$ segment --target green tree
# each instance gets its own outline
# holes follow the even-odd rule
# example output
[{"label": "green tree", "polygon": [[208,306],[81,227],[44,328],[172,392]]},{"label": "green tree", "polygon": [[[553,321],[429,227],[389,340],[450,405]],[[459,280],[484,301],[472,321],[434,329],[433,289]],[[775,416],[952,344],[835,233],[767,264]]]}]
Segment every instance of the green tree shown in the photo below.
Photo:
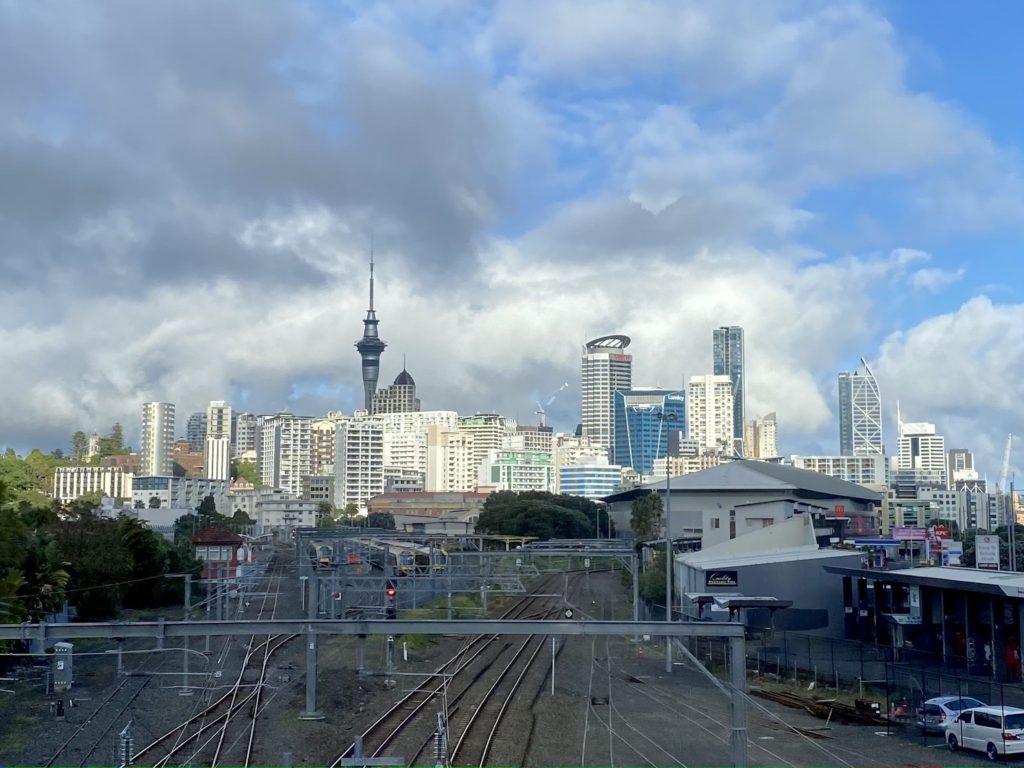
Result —
[{"label": "green tree", "polygon": [[638,590],[641,598],[665,605],[665,580],[664,553],[663,548],[660,557],[656,550],[652,564],[639,577]]},{"label": "green tree", "polygon": [[23,459],[10,448],[0,454],[0,481],[6,488],[6,495],[9,502],[26,501],[34,505],[41,505],[49,503],[55,468],[67,462],[58,459],[52,455],[43,453],[36,448]]},{"label": "green tree", "polygon": [[118,455],[124,455],[130,453],[130,449],[124,445],[123,433],[123,429],[120,423],[114,423],[109,434],[99,438],[98,443],[99,455],[103,457]]},{"label": "green tree", "polygon": [[317,505],[316,517],[318,526],[328,526],[333,525],[335,521],[336,511],[333,505],[328,501],[320,501]]},{"label": "green tree", "polygon": [[477,532],[502,535],[533,536],[541,539],[560,538],[593,538],[596,533],[595,526],[601,513],[597,505],[587,499],[541,492],[498,492],[488,497],[476,526]]},{"label": "green tree", "polygon": [[634,533],[637,542],[649,541],[657,537],[658,527],[662,512],[662,501],[659,494],[651,492],[638,497],[631,503],[630,526]]},{"label": "green tree", "polygon": [[255,522],[244,510],[237,508],[228,522],[228,528],[237,533],[241,533],[247,526],[252,526]]},{"label": "green tree", "polygon": [[212,517],[218,515],[214,496],[211,494],[203,498],[198,507],[197,511],[200,516],[208,516]]},{"label": "green tree", "polygon": [[131,562],[129,577],[130,584],[126,585],[123,595],[124,606],[134,608],[149,607],[153,605],[154,590],[158,587],[156,578],[168,572],[168,559],[167,546],[162,537],[155,533],[143,522],[134,517],[120,516],[116,522],[116,532]]},{"label": "green tree", "polygon": [[231,479],[240,479],[249,482],[256,488],[261,488],[265,487],[261,479],[261,477],[255,465],[251,462],[235,461],[231,465]]},{"label": "green tree", "polygon": [[83,620],[106,620],[116,616],[121,606],[126,582],[131,579],[133,564],[131,553],[120,535],[115,521],[101,518],[88,510],[74,518],[70,516],[57,522],[50,530],[68,564],[70,600]]},{"label": "green tree", "polygon": [[150,497],[148,504],[150,509],[159,509],[161,506],[161,499],[156,495]]},{"label": "green tree", "polygon": [[88,451],[88,438],[84,432],[80,430],[73,433],[71,441],[72,457],[75,461],[82,461],[85,457]]}]

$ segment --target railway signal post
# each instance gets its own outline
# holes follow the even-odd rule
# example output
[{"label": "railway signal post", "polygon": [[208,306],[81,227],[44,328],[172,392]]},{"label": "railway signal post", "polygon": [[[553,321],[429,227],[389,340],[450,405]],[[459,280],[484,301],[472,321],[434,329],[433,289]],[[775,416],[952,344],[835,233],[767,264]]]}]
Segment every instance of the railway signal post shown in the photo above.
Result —
[{"label": "railway signal post", "polygon": [[[323,720],[324,716],[317,708],[317,675],[318,653],[318,636],[310,623],[305,634],[307,648],[306,657],[306,693],[305,708],[298,718],[304,720]],[[310,591],[307,609],[307,618],[313,621],[318,620],[319,595],[312,592],[318,588],[318,582],[314,579],[310,584]]]}]

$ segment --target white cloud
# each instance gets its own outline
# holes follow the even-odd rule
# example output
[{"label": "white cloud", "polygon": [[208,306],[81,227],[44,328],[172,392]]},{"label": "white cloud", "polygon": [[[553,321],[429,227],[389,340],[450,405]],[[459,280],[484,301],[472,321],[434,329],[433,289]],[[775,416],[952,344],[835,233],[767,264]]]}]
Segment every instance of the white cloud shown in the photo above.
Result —
[{"label": "white cloud", "polygon": [[[575,377],[580,342],[595,332],[631,334],[638,381],[671,385],[710,368],[710,330],[734,322],[747,328],[750,414],[778,411],[783,447],[835,442],[834,373],[898,323],[874,302],[881,285],[904,285],[935,292],[962,278],[904,240],[878,247],[886,255],[832,256],[799,241],[809,222],[831,224],[808,200],[858,179],[898,180],[910,209],[939,228],[1017,226],[1024,217],[1024,175],[1019,157],[994,142],[968,114],[909,85],[900,37],[875,8],[858,2],[710,4],[677,0],[499,2],[494,13],[455,0],[411,12],[392,2],[348,5],[343,16],[274,5],[272,14],[232,5],[223,14],[112,14],[99,3],[59,26],[42,14],[26,26],[0,25],[0,99],[0,245],[6,315],[0,335],[0,441],[24,447],[122,419],[133,432],[143,399],[173,399],[184,416],[213,399],[251,390],[255,410],[352,408],[362,396],[354,343],[365,306],[365,255],[371,230],[379,253],[378,309],[385,341],[382,382],[397,372],[403,351],[427,405],[532,414],[534,398]],[[979,301],[888,338],[878,361],[889,393],[980,446],[988,423],[1014,422],[999,397],[1019,403],[1003,326],[1021,328],[1020,308]],[[575,426],[577,400],[566,393],[550,412],[561,427]],[[66,80],[78,99],[55,110],[47,83]],[[1010,394],[972,382],[997,370]],[[238,40],[225,59],[223,29]]]},{"label": "white cloud", "polygon": [[997,304],[982,296],[967,301],[955,311],[929,318],[906,331],[894,333],[887,337],[873,366],[890,409],[894,411],[895,400],[899,399],[905,420],[936,422],[943,431],[949,444],[970,447],[979,452],[979,464],[991,477],[998,471],[1005,433],[1024,434],[1024,419],[1019,406],[1024,399],[1024,378],[1019,374],[1024,368],[1024,304]]},{"label": "white cloud", "polygon": [[965,268],[950,270],[938,268],[925,268],[913,272],[910,278],[910,283],[915,289],[924,290],[932,293],[936,293],[947,287],[961,281],[965,273]]}]

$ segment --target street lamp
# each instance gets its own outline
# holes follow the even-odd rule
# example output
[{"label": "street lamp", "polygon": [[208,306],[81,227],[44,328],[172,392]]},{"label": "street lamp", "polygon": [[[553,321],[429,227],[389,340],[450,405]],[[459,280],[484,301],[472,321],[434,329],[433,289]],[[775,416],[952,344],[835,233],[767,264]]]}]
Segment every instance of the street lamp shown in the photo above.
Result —
[{"label": "street lamp", "polygon": [[[665,437],[666,441],[666,496],[663,508],[664,520],[664,533],[666,552],[666,622],[672,622],[672,542],[670,534],[671,489],[670,485],[671,475],[668,446],[668,436],[666,431]],[[679,420],[679,415],[672,413],[666,413],[662,410],[653,415],[660,421],[659,434],[660,443],[661,432],[664,428],[664,422],[674,422]],[[672,672],[672,664],[671,637],[666,635],[666,672]]]}]

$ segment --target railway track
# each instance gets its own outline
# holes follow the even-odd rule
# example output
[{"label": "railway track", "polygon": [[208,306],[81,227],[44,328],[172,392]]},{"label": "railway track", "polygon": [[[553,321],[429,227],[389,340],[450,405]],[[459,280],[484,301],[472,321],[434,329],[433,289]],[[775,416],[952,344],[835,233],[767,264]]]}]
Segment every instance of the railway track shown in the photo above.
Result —
[{"label": "railway track", "polygon": [[[237,676],[227,691],[187,719],[156,738],[133,756],[133,762],[138,763],[146,755],[160,750],[164,753],[151,764],[156,768],[170,765],[177,755],[185,754],[183,764],[204,763],[214,768],[236,754],[241,755],[242,761],[234,764],[247,768],[251,762],[258,730],[258,719],[266,704],[263,695],[269,663],[274,654],[297,635],[254,635],[249,638]],[[268,583],[256,619],[276,618],[279,594],[277,588],[283,568],[282,562],[275,556],[272,560],[271,574],[263,577]],[[236,748],[243,744],[244,749],[236,753]]]},{"label": "railway track", "polygon": [[[412,765],[421,764],[434,740],[438,711],[444,711],[449,741],[454,743],[448,756],[462,765],[477,764],[483,766],[493,751],[503,720],[545,644],[545,636],[536,635],[510,640],[498,635],[479,635],[472,638],[454,655],[376,720],[361,734],[364,757],[381,757],[387,750],[402,751]],[[560,573],[545,579],[498,618],[505,619],[533,618],[548,619],[558,618],[564,605],[561,597],[536,597],[564,579]],[[569,595],[578,588],[583,571],[569,574]],[[354,744],[330,766],[336,768],[342,759],[355,756]]]},{"label": "railway track", "polygon": [[[76,753],[82,756],[73,758],[84,766],[97,751],[113,728],[120,723],[123,715],[132,705],[152,680],[148,677],[127,677],[106,697],[102,700],[66,740],[59,747],[47,761],[41,764],[46,768],[50,768],[64,755],[63,764],[72,764],[66,758]],[[82,746],[77,749],[71,746],[84,738],[89,738],[87,734],[96,734],[88,741],[89,747]],[[111,717],[106,717],[103,713],[111,711],[116,707],[116,713]]]}]

